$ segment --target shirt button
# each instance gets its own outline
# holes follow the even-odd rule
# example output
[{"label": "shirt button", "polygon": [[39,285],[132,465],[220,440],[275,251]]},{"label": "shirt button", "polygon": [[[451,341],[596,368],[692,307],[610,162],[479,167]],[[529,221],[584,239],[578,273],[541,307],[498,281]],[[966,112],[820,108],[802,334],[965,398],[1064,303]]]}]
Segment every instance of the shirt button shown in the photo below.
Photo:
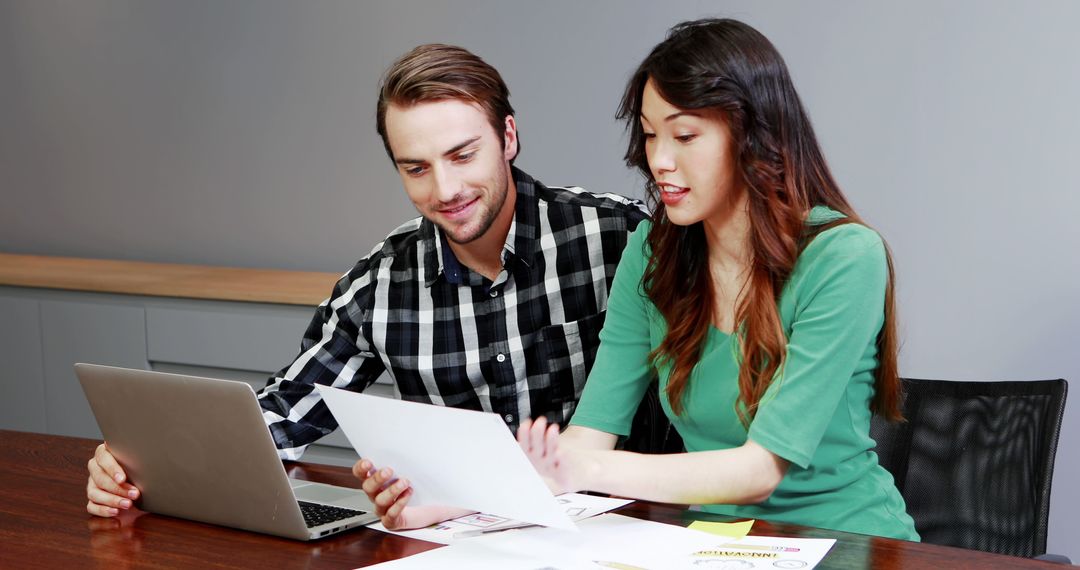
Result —
[{"label": "shirt button", "polygon": [[505,362],[506,358],[505,354],[501,353],[499,353],[496,358],[496,360],[500,363]]},{"label": "shirt button", "polygon": [[508,423],[512,423],[514,419],[514,416],[510,414],[506,414],[503,419]]},{"label": "shirt button", "polygon": [[498,296],[498,290],[491,290],[489,293],[490,297],[492,297],[493,298]]}]

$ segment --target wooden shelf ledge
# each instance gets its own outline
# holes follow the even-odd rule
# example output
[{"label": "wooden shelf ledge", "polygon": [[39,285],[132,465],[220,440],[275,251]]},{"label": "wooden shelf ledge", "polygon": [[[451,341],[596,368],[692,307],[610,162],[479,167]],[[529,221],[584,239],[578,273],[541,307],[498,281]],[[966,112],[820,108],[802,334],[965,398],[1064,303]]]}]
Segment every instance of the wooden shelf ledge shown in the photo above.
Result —
[{"label": "wooden shelf ledge", "polygon": [[330,273],[266,269],[256,269],[63,257],[0,253],[0,285],[136,295],[315,306],[330,296],[333,286],[341,275]]}]

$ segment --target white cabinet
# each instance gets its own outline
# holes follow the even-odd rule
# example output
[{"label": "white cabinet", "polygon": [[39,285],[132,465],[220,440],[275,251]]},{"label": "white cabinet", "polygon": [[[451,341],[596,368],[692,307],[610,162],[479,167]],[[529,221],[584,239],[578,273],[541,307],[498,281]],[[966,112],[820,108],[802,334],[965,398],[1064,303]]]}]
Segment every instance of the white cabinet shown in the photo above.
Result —
[{"label": "white cabinet", "polygon": [[43,370],[39,305],[37,299],[0,296],[0,383],[3,387],[3,394],[0,398],[0,429],[39,432],[46,432],[45,389]]},{"label": "white cabinet", "polygon": [[[0,356],[5,364],[0,370],[0,428],[94,438],[102,437],[72,369],[77,361],[246,381],[258,391],[271,375],[290,363],[298,352],[302,336],[314,312],[314,307],[260,303],[196,300],[80,292],[0,286]],[[339,430],[309,448],[303,459],[307,461],[351,465],[357,457]],[[392,397],[392,389],[385,375],[368,393]]]},{"label": "white cabinet", "polygon": [[201,302],[191,301],[179,306],[164,306],[152,304],[146,308],[146,331],[149,359],[154,362],[174,363],[263,372],[274,372],[287,365],[298,352],[302,336],[313,314],[313,308],[292,306]]},{"label": "white cabinet", "polygon": [[41,300],[40,308],[43,345],[47,427],[50,434],[97,438],[102,437],[74,372],[73,365],[77,362],[87,362],[131,368],[147,368],[144,309],[135,305],[74,301]]}]

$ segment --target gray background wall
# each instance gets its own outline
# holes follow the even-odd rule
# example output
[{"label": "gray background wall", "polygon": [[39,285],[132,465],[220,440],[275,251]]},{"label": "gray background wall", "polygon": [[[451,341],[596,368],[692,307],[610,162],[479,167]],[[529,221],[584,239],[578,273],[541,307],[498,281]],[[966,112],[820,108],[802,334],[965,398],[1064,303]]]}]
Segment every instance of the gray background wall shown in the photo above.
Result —
[{"label": "gray background wall", "polygon": [[[464,1],[322,2],[184,0],[0,0],[0,251],[343,272],[398,223],[414,215],[375,133],[373,117],[378,77],[391,60],[416,44],[436,41],[463,44],[500,69],[511,88],[525,147],[518,164],[546,182],[640,196],[640,179],[622,166],[623,130],[612,118],[627,74],[673,22],[705,15],[737,16],[760,28],[784,53],[839,181],[865,217],[889,239],[897,265],[904,338],[903,375],[957,379],[1066,378],[1080,382],[1075,325],[1080,318],[1077,216],[1080,212],[1080,109],[1080,3],[1068,1],[768,2]],[[1059,448],[1049,548],[1078,560],[1080,397],[1073,395]]]}]

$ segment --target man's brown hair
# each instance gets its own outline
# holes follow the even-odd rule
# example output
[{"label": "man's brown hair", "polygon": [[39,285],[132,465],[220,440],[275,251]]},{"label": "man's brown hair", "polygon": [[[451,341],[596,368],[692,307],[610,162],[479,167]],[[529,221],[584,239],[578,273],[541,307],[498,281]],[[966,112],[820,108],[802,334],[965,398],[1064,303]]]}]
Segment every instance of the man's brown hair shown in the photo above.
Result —
[{"label": "man's brown hair", "polygon": [[505,146],[505,117],[514,115],[514,111],[509,102],[509,90],[499,73],[482,59],[463,48],[444,44],[424,44],[416,47],[397,60],[387,71],[382,80],[377,109],[377,130],[392,161],[394,157],[387,137],[386,120],[387,109],[391,104],[406,107],[422,102],[455,99],[475,104],[483,110],[496,133]]}]

